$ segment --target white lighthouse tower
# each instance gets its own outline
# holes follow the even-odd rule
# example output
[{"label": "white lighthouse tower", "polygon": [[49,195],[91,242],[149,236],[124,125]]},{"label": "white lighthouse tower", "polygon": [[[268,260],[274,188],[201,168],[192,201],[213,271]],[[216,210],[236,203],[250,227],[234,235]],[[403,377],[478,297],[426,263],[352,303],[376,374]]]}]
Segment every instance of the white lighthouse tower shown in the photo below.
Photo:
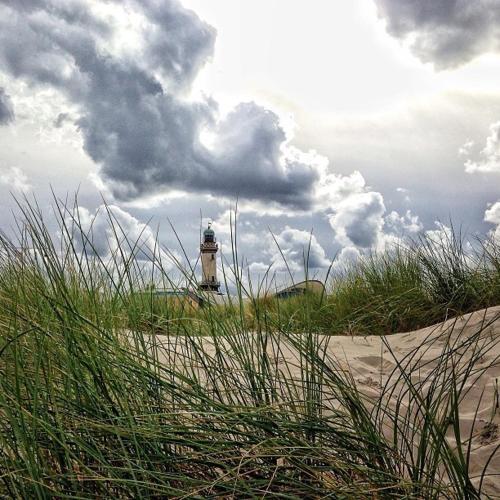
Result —
[{"label": "white lighthouse tower", "polygon": [[202,280],[200,286],[199,285],[200,290],[209,291],[219,293],[220,284],[217,279],[217,273],[216,256],[218,249],[218,245],[216,241],[215,234],[211,227],[211,223],[209,223],[208,228],[204,230],[200,247],[202,267]]}]

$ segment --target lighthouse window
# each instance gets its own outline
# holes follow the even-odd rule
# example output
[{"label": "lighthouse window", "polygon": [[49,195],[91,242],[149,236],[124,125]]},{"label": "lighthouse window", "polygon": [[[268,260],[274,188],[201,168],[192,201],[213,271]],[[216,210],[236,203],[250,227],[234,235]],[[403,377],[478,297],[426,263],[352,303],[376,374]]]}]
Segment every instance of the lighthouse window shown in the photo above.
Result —
[{"label": "lighthouse window", "polygon": [[213,253],[211,256],[211,260],[214,260],[214,256]]},{"label": "lighthouse window", "polygon": [[214,276],[211,277],[213,283],[215,280]]}]

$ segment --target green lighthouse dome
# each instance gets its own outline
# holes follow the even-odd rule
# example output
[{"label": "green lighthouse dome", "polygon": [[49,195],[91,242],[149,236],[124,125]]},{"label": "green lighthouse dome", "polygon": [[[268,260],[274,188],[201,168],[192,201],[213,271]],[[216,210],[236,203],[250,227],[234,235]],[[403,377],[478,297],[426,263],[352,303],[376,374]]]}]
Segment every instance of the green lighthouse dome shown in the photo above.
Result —
[{"label": "green lighthouse dome", "polygon": [[215,240],[215,233],[212,228],[211,230],[211,225],[209,222],[208,228],[204,230],[203,235],[203,241],[206,242],[214,242]]}]

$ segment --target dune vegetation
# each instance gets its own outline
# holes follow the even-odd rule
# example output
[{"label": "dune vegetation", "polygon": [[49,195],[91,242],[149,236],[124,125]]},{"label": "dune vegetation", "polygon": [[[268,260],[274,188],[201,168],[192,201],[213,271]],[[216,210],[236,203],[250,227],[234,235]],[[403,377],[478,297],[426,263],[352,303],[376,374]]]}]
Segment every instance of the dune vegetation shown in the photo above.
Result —
[{"label": "dune vegetation", "polygon": [[[278,300],[265,291],[269,275],[253,285],[240,266],[234,243],[231,261],[224,264],[224,281],[236,291],[225,306],[210,304],[198,310],[181,301],[161,300],[150,287],[152,281],[175,288],[164,260],[169,250],[130,239],[109,211],[109,225],[116,243],[105,256],[97,250],[90,227],[83,226],[75,207],[56,200],[50,225],[34,202],[20,202],[16,223],[17,235],[0,237],[0,496],[16,498],[187,498],[480,498],[496,448],[485,459],[484,471],[474,478],[470,472],[472,434],[461,429],[459,406],[473,380],[499,363],[495,356],[485,366],[483,357],[495,347],[498,339],[482,335],[498,318],[485,319],[467,339],[451,335],[439,340],[439,353],[423,381],[413,355],[394,361],[395,367],[375,398],[364,395],[355,378],[327,349],[328,335],[384,335],[417,329],[471,312],[500,304],[500,245],[494,241],[465,243],[461,235],[453,231],[436,241],[425,237],[328,273],[326,293]],[[194,271],[178,262],[184,285],[194,286]]]}]

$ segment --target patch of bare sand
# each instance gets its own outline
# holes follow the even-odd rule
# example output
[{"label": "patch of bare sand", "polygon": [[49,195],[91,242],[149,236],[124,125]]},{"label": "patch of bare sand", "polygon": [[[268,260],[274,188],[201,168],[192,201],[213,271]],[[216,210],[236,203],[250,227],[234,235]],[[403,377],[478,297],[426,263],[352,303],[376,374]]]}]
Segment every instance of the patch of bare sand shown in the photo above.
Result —
[{"label": "patch of bare sand", "polygon": [[[486,310],[479,311],[420,330],[383,337],[374,336],[360,337],[336,337],[328,344],[328,351],[342,363],[347,365],[359,388],[367,396],[378,397],[385,387],[390,387],[392,382],[397,380],[395,391],[391,395],[391,407],[408,385],[400,380],[400,373],[406,371],[412,374],[412,381],[423,397],[437,378],[439,383],[446,383],[454,367],[464,385],[459,404],[461,442],[471,441],[470,466],[469,474],[475,484],[479,484],[481,474],[491,456],[483,482],[482,492],[490,498],[500,498],[500,450],[494,453],[500,446],[500,410],[499,406],[500,372],[500,306]],[[474,361],[472,372],[465,377],[465,368],[472,357]],[[453,430],[449,429],[448,436],[450,443],[454,442]]]},{"label": "patch of bare sand", "polygon": [[[487,466],[486,475],[483,481],[483,492],[490,498],[500,498],[500,451],[489,458],[500,445],[499,381],[500,375],[500,306],[465,315],[440,324],[415,331],[382,337],[378,336],[351,337],[347,336],[315,336],[314,341],[323,347],[326,363],[351,375],[361,393],[374,402],[384,398],[388,408],[394,408],[397,402],[408,402],[408,385],[424,397],[431,391],[446,396],[448,384],[454,373],[464,384],[459,404],[461,441],[466,443],[472,435],[470,451],[470,477],[475,484],[479,483],[482,471]],[[273,362],[277,378],[301,381],[304,360],[293,338],[274,336],[264,344],[261,335],[240,334],[216,339],[208,337],[194,341],[180,338],[164,337],[158,340],[164,346],[162,362],[188,367],[187,363],[193,363],[193,351],[198,351],[200,380],[204,378],[205,363],[222,363],[237,376],[242,369],[242,361],[235,352],[244,344],[255,351],[251,354],[259,357],[259,351],[265,350]],[[451,427],[447,435],[453,446],[454,434]],[[473,359],[473,368],[470,373],[465,370]],[[384,431],[389,435],[392,431],[390,423]],[[208,390],[215,381],[206,380]],[[402,374],[409,377],[406,383]],[[191,364],[189,370],[195,370]]]}]

